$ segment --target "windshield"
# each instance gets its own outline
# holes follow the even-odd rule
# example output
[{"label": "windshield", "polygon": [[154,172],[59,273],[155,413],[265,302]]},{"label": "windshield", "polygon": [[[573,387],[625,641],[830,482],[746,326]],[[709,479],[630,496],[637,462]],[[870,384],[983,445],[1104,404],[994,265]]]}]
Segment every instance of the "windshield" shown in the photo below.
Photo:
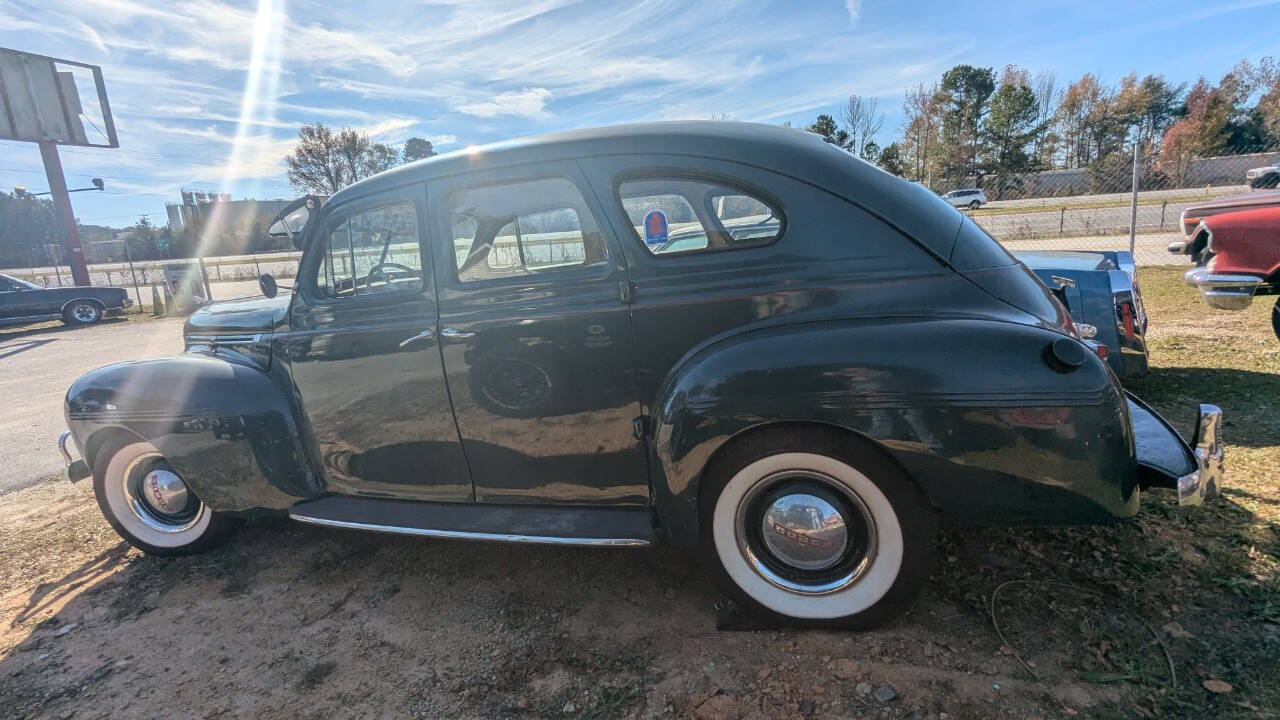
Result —
[{"label": "windshield", "polygon": [[[6,275],[0,275],[0,280],[7,281],[7,283],[14,285],[16,289],[40,290],[42,287],[33,283]],[[6,283],[0,283],[1,286]]]}]

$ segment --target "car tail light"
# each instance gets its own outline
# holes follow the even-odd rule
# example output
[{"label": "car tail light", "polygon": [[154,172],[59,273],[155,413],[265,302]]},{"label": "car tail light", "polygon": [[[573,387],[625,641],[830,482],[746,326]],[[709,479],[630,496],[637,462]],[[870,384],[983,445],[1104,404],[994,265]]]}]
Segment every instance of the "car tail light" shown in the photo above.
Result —
[{"label": "car tail light", "polygon": [[1120,303],[1118,309],[1122,326],[1126,337],[1131,339],[1135,337],[1135,315],[1133,303],[1126,301]]}]

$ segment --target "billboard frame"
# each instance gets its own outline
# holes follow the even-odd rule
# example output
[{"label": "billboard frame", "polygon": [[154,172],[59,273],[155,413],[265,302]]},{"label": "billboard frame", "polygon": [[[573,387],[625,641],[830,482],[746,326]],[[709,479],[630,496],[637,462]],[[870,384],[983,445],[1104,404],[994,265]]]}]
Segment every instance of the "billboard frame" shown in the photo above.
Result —
[{"label": "billboard frame", "polygon": [[[61,83],[57,81],[58,65],[87,69],[92,75],[95,89],[101,110],[107,143],[88,142],[87,133],[85,142],[78,142],[69,137],[58,138],[42,137],[18,137],[16,132],[18,128],[17,115],[19,111],[15,109],[15,98],[11,98],[9,92],[4,83],[0,81],[0,109],[9,127],[15,132],[11,135],[5,135],[2,139],[25,142],[54,143],[59,145],[102,148],[119,148],[119,142],[107,95],[104,77],[100,66],[82,62],[0,47],[0,55],[10,55],[47,63],[53,78],[53,87],[56,91],[63,120],[69,129],[74,126],[73,120],[78,121],[78,115],[73,118],[69,110],[68,100]],[[74,100],[79,103],[78,95]]]}]

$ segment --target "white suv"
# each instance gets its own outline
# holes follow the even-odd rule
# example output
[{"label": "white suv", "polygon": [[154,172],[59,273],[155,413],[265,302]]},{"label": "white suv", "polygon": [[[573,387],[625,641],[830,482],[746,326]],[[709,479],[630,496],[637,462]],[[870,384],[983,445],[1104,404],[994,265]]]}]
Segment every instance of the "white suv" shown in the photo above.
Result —
[{"label": "white suv", "polygon": [[980,189],[957,189],[940,196],[946,201],[953,206],[958,207],[967,207],[970,209],[976,209],[988,202],[984,192]]}]

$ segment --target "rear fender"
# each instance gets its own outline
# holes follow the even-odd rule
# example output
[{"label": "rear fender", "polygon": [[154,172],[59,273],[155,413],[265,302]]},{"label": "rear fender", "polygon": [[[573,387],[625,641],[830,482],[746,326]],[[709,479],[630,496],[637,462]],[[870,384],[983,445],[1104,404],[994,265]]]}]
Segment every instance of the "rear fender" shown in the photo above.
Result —
[{"label": "rear fender", "polygon": [[717,343],[685,362],[667,382],[657,405],[650,464],[657,508],[672,542],[696,543],[701,475],[722,447],[754,429],[777,423],[816,423],[840,428],[869,440],[890,454],[943,512],[986,524],[1096,522],[1133,514],[1138,508],[1137,476],[1132,433],[1123,394],[1102,361],[1087,351],[1085,365],[1067,375],[1053,370],[1043,359],[1047,345],[1065,336],[1046,327],[977,319],[878,318],[810,323],[750,332]]},{"label": "rear fender", "polygon": [[111,365],[86,374],[76,381],[67,393],[65,410],[68,426],[78,449],[91,466],[107,437],[118,432],[130,433],[155,445],[205,503],[215,510],[240,512],[265,509],[285,509],[300,499],[318,496],[316,478],[306,460],[294,415],[283,391],[260,367],[212,356],[188,354],[178,357]]}]

